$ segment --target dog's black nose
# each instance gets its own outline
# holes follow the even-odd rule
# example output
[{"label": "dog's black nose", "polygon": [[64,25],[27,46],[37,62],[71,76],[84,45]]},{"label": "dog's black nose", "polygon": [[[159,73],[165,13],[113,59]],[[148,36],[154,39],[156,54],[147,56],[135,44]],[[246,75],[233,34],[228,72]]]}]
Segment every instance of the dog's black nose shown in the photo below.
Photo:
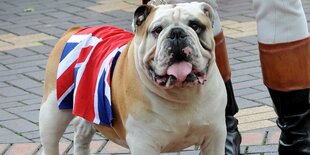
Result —
[{"label": "dog's black nose", "polygon": [[186,36],[186,34],[184,30],[180,28],[175,28],[171,29],[170,33],[169,38],[173,40],[184,39]]},{"label": "dog's black nose", "polygon": [[188,46],[187,37],[187,35],[185,31],[181,28],[172,28],[168,37],[170,40],[170,45],[171,49],[170,51],[173,55],[173,61],[176,62],[187,61],[189,57],[188,56],[186,53],[184,53],[183,49]]}]

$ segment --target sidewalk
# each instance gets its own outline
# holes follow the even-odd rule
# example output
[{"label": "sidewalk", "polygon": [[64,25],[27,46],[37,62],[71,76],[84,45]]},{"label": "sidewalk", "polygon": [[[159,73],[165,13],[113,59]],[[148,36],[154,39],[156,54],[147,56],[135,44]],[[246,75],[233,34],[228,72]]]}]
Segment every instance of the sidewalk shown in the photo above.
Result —
[{"label": "sidewalk", "polygon": [[[38,125],[38,116],[42,91],[42,85],[44,78],[44,71],[48,55],[56,41],[68,27],[76,25],[84,26],[105,25],[115,25],[131,31],[132,14],[136,7],[140,4],[140,0],[65,0],[60,1],[54,0],[39,1],[35,0],[0,0],[0,7],[0,154],[11,155],[33,155],[40,154],[41,150]],[[256,26],[251,4],[252,0],[218,0],[220,14],[226,38],[232,72],[232,80],[236,97],[240,110],[237,116],[239,120],[239,128],[243,135],[242,148],[242,153],[254,155],[277,155],[277,140],[280,133],[275,123],[276,115],[273,110],[272,103],[266,88],[263,84],[257,47]],[[129,154],[128,150],[120,147],[104,138],[101,134],[96,134],[92,143],[91,149],[94,154]],[[73,128],[69,126],[60,142],[62,154],[73,154],[72,150]],[[170,153],[166,155],[198,155],[199,151],[193,146],[180,153]],[[310,0],[302,0],[308,17],[310,17]]]}]

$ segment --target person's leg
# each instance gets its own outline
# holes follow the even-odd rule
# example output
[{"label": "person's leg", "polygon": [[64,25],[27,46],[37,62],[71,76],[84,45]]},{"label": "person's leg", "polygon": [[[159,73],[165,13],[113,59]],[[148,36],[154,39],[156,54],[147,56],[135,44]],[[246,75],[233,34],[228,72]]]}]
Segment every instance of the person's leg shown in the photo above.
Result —
[{"label": "person's leg", "polygon": [[[226,117],[227,135],[225,149],[225,155],[239,155],[240,153],[241,134],[238,130],[237,126],[238,124],[238,120],[233,116],[239,111],[238,106],[236,101],[235,98],[231,81],[231,72],[228,60],[227,47],[226,49],[225,38],[222,29],[219,16],[216,10],[217,6],[216,4],[216,0],[197,0],[202,2],[206,2],[211,5],[214,9],[214,19],[213,32],[215,36],[216,48],[215,47],[216,57],[216,62],[218,66],[226,87],[227,95],[228,100],[226,110]],[[168,4],[171,3],[189,2],[192,0],[167,0]],[[145,4],[149,1],[148,0],[144,0],[144,4]]]},{"label": "person's leg", "polygon": [[274,104],[275,110],[278,116],[277,124],[282,131],[279,142],[279,155],[310,155],[310,103],[309,99],[310,77],[310,39],[305,16],[302,5],[300,0],[270,0],[266,1],[260,0],[253,0],[254,9],[256,13],[259,47],[264,83],[267,87]]}]

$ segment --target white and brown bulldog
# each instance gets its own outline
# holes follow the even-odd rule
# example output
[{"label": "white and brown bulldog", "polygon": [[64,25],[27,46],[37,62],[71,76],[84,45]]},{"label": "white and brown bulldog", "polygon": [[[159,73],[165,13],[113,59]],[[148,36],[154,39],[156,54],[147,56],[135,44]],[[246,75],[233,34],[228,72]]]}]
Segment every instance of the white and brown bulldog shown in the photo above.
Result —
[{"label": "white and brown bulldog", "polygon": [[227,100],[225,86],[215,62],[215,45],[212,30],[212,9],[208,4],[194,2],[171,5],[161,5],[157,6],[145,5],[140,6],[135,12],[133,25],[134,33],[133,39],[129,42],[117,61],[111,84],[111,96],[113,116],[112,127],[94,124],[72,114],[72,110],[59,110],[57,105],[56,90],[57,69],[65,45],[71,36],[81,29],[79,28],[72,28],[62,37],[53,50],[49,58],[46,70],[46,75],[43,102],[40,112],[40,133],[43,146],[44,155],[54,155],[59,154],[58,143],[67,126],[73,118],[75,129],[74,151],[76,155],[83,155],[90,154],[89,144],[95,131],[99,131],[108,138],[121,146],[128,147],[133,155],[158,155],[162,152],[178,151],[193,145],[199,145],[203,155],[224,155],[224,148],[226,136],[225,115],[225,109]]}]

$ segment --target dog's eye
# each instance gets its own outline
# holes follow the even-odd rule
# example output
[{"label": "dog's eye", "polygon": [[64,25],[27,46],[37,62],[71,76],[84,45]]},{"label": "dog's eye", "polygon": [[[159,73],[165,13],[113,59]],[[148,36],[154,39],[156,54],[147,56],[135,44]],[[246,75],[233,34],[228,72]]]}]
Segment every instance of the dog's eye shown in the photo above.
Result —
[{"label": "dog's eye", "polygon": [[163,30],[162,26],[157,26],[159,27],[155,27],[152,32],[155,36],[158,36],[161,32]]},{"label": "dog's eye", "polygon": [[198,35],[202,30],[203,29],[196,24],[191,24],[190,26]]}]

